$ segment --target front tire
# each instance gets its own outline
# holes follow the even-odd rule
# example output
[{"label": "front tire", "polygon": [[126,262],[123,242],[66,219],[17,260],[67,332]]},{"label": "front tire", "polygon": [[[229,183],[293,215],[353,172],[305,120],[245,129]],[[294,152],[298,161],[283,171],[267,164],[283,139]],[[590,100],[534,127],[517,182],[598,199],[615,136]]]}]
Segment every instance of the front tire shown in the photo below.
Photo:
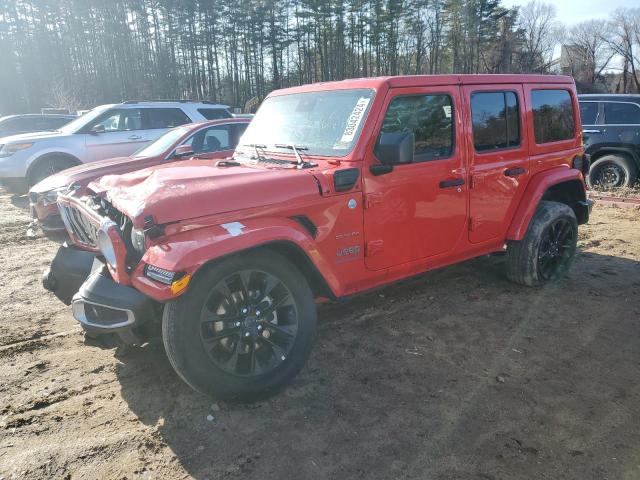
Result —
[{"label": "front tire", "polygon": [[46,178],[59,172],[77,165],[77,162],[63,155],[54,154],[46,157],[39,161],[33,168],[28,177],[29,189]]},{"label": "front tire", "polygon": [[170,362],[178,374],[186,383],[199,392],[225,399],[247,401],[273,393],[291,381],[304,365],[312,347],[316,326],[316,310],[312,293],[304,277],[287,259],[275,253],[252,252],[241,256],[230,257],[214,264],[195,276],[188,291],[180,297],[165,305],[162,328],[164,345]]},{"label": "front tire", "polygon": [[577,244],[577,221],[574,211],[566,204],[550,201],[541,201],[530,223],[524,238],[520,241],[509,241],[507,245],[507,277],[512,281],[519,284],[529,286],[539,286],[559,278],[568,271],[575,255]]}]

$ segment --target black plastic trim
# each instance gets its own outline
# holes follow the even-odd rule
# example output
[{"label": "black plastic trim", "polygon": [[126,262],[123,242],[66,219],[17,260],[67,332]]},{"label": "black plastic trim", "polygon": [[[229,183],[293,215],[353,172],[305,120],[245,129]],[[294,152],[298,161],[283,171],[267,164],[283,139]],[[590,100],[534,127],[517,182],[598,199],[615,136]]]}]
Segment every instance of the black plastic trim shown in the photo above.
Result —
[{"label": "black plastic trim", "polygon": [[307,217],[303,215],[297,215],[290,218],[295,221],[304,227],[309,233],[314,239],[317,234],[317,228],[315,224]]},{"label": "black plastic trim", "polygon": [[334,182],[334,187],[337,192],[347,191],[353,188],[357,181],[359,177],[360,172],[359,168],[350,168],[336,171],[333,176]]}]

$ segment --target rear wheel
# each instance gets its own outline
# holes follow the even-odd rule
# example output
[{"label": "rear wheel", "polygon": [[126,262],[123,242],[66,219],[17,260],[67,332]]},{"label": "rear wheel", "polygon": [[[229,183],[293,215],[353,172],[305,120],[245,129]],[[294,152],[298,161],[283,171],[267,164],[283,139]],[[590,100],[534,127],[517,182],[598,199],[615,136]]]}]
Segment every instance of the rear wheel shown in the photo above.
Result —
[{"label": "rear wheel", "polygon": [[591,167],[587,179],[588,187],[593,188],[607,190],[614,188],[628,187],[633,185],[637,181],[638,169],[634,161],[626,157],[618,155],[605,155],[594,162]]},{"label": "rear wheel", "polygon": [[563,203],[548,201],[541,201],[522,241],[509,241],[507,247],[507,275],[510,280],[523,285],[532,286],[538,286],[561,277],[569,268],[574,258],[577,244],[577,222],[575,214],[571,208]]},{"label": "rear wheel", "polygon": [[264,254],[253,252],[246,255],[226,259],[212,266],[194,278],[188,291],[182,296],[166,305],[163,318],[163,338],[168,357],[176,372],[193,388],[203,393],[229,399],[250,400],[270,393],[289,383],[303,366],[310,351],[315,333],[316,311],[312,293],[304,277],[284,258],[274,253]]},{"label": "rear wheel", "polygon": [[29,187],[32,187],[46,178],[54,174],[77,165],[77,163],[68,157],[57,155],[52,155],[38,161],[38,163],[32,170],[29,175]]}]

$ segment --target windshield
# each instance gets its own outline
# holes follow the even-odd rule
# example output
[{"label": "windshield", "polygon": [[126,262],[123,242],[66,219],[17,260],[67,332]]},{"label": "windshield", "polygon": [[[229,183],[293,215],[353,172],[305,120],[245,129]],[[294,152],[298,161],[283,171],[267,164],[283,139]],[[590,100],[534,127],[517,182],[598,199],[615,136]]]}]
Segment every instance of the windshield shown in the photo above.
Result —
[{"label": "windshield", "polygon": [[351,152],[356,143],[375,92],[369,89],[350,89],[302,93],[270,97],[265,100],[247,129],[240,142],[239,152],[243,154],[251,154],[251,149],[245,145],[264,145],[266,150],[281,150],[274,145],[294,145],[306,148],[302,154],[326,156],[344,156]]},{"label": "windshield", "polygon": [[168,149],[192,127],[179,127],[168,131],[154,141],[142,148],[132,155],[136,157],[150,157],[163,154]]},{"label": "windshield", "polygon": [[59,132],[70,134],[75,133],[84,127],[90,122],[91,122],[111,107],[111,105],[105,105],[103,106],[97,107],[58,129]]}]

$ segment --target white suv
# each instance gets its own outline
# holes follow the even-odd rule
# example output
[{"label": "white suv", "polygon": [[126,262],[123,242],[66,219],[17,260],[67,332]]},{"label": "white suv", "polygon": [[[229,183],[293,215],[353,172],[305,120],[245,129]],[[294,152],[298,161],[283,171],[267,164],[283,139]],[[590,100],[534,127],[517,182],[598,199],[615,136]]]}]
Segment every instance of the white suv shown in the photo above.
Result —
[{"label": "white suv", "polygon": [[157,138],[169,129],[187,123],[232,117],[227,106],[204,102],[182,101],[155,101],[143,102],[132,101],[119,104],[101,106],[94,109],[54,132],[42,132],[18,135],[3,138],[0,142],[0,184],[14,191],[23,191],[51,174],[79,164],[114,157],[128,156]]}]

